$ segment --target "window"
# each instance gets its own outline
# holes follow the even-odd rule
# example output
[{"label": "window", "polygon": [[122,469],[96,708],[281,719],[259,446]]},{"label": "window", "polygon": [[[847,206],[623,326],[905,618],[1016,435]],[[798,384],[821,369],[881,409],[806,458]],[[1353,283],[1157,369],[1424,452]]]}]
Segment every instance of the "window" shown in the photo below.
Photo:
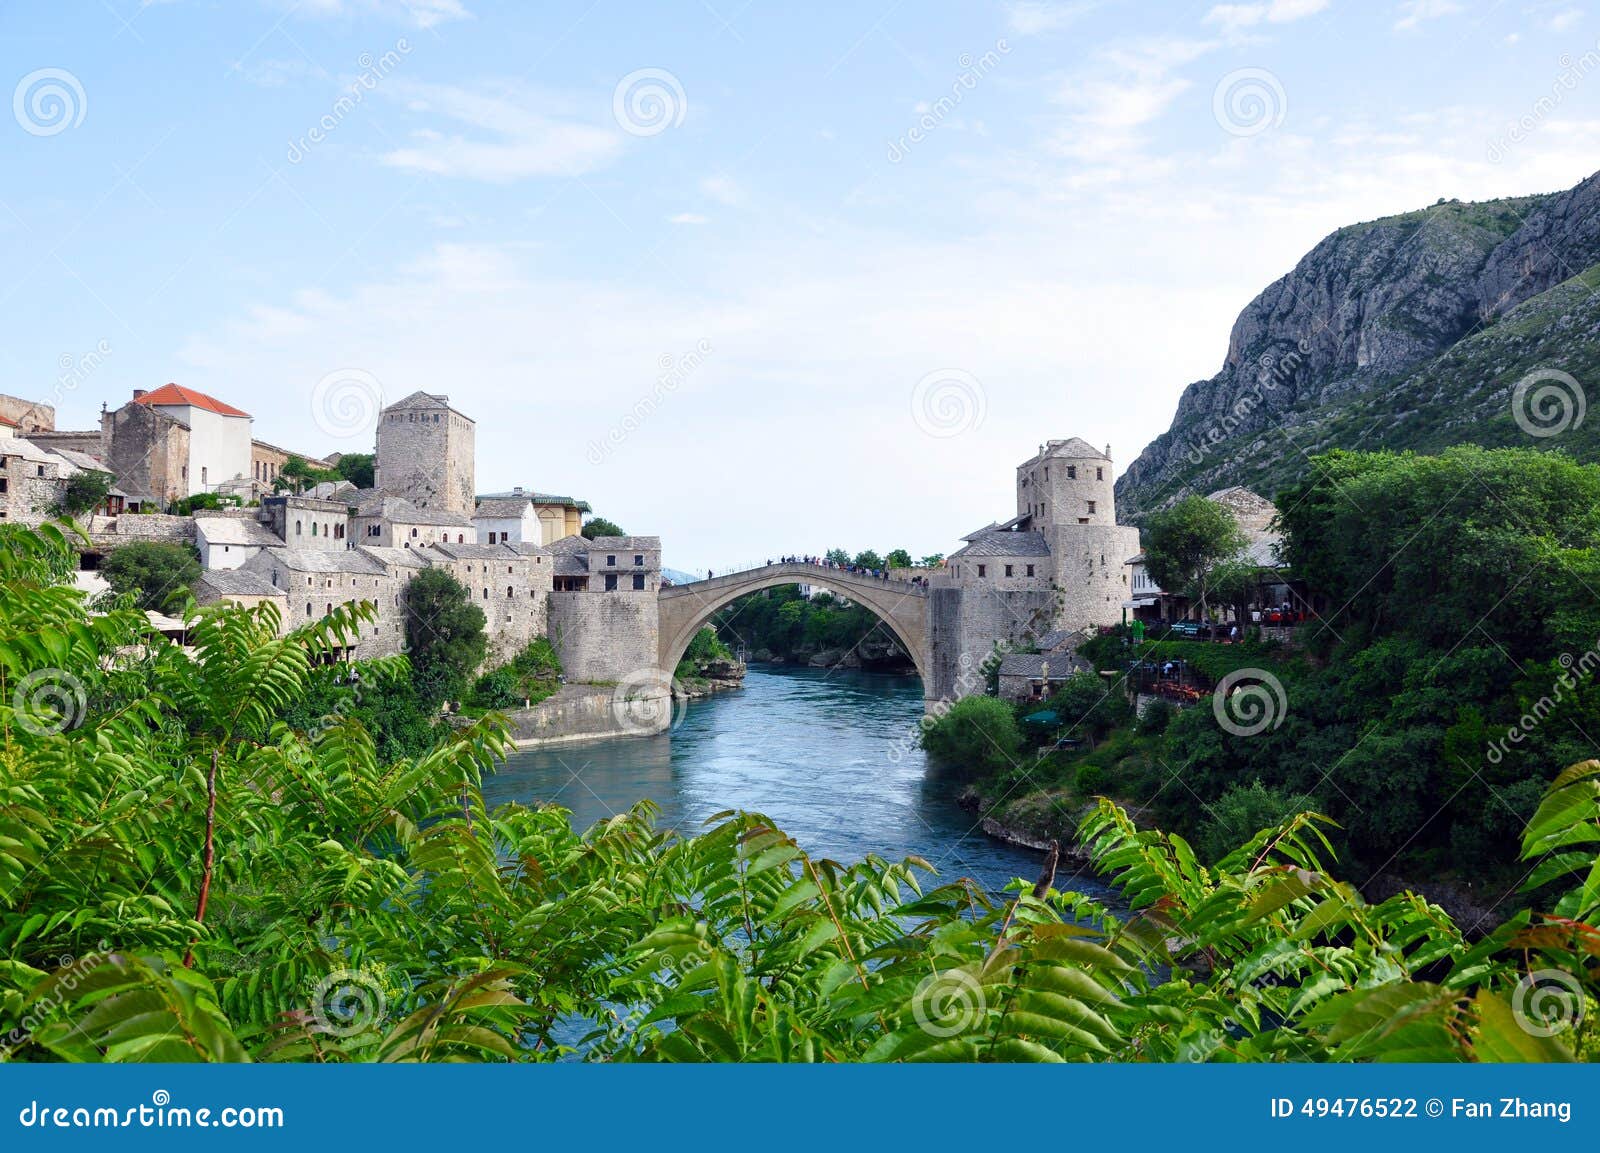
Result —
[{"label": "window", "polygon": [[489,591],[486,586],[482,591],[482,595],[485,600],[489,599]]},{"label": "window", "polygon": [[1067,475],[1069,479],[1076,479],[1076,470],[1075,466],[1069,465],[1067,468]]},{"label": "window", "polygon": [[507,586],[506,591],[506,596],[509,600],[514,597],[514,590],[513,586]]},{"label": "window", "polygon": [[986,576],[986,565],[980,563],[977,567],[977,573],[978,577],[982,578]]},{"label": "window", "polygon": [[1035,566],[1029,563],[1026,567],[1026,574],[1029,578],[1035,576]]},{"label": "window", "polygon": [[615,591],[618,587],[618,579],[616,574],[605,574],[605,591]]},{"label": "window", "polygon": [[7,492],[7,482],[6,478],[0,478],[0,493],[3,493]]},{"label": "window", "polygon": [[457,541],[458,544],[464,543],[464,534],[458,532]]},{"label": "window", "polygon": [[414,526],[410,531],[410,536],[415,539],[418,535],[418,529]]},{"label": "window", "polygon": [[1087,510],[1090,515],[1094,515],[1096,512],[1096,502],[1091,500],[1087,502]]},{"label": "window", "polygon": [[644,565],[645,561],[643,554],[635,554],[633,564],[637,567],[641,567]]},{"label": "window", "polygon": [[633,577],[633,589],[637,591],[645,589],[645,578],[643,574],[635,574]]},{"label": "window", "polygon": [[1103,467],[1096,467],[1096,480],[1103,480]]},{"label": "window", "polygon": [[616,555],[607,555],[607,567],[615,567],[616,563]]},{"label": "window", "polygon": [[1049,470],[1048,466],[1045,466],[1044,471],[1044,478],[1047,482],[1049,478]]},{"label": "window", "polygon": [[312,615],[313,611],[313,607],[311,603],[307,602],[305,606],[305,613],[308,617]]},{"label": "window", "polygon": [[295,523],[295,535],[302,535],[302,522],[298,520]]},{"label": "window", "polygon": [[[201,481],[203,486],[208,482],[208,468],[202,465],[201,474]],[[42,474],[42,468],[41,470],[41,476]]]},{"label": "window", "polygon": [[1007,577],[1011,577],[1014,575],[1013,570],[1013,565],[1007,563],[1004,567],[1004,575]]},{"label": "window", "polygon": [[311,535],[314,537],[318,536],[318,532],[319,526],[317,522],[313,522],[311,528]]}]

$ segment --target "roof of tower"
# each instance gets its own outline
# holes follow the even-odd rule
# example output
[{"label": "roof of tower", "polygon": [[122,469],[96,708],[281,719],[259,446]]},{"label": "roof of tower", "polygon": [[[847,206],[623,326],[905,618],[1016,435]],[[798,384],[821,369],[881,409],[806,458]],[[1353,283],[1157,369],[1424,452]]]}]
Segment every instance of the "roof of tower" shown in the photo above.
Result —
[{"label": "roof of tower", "polygon": [[1083,459],[1095,459],[1110,460],[1106,452],[1096,448],[1081,438],[1071,437],[1066,439],[1046,442],[1040,454],[1033,459],[1054,458]]},{"label": "roof of tower", "polygon": [[946,560],[972,557],[999,556],[1050,556],[1050,551],[1044,535],[1038,532],[996,531],[973,537],[971,543],[952,554]]},{"label": "roof of tower", "polygon": [[384,412],[411,410],[448,410],[470,422],[472,419],[451,405],[447,394],[434,394],[418,390],[384,408]]}]

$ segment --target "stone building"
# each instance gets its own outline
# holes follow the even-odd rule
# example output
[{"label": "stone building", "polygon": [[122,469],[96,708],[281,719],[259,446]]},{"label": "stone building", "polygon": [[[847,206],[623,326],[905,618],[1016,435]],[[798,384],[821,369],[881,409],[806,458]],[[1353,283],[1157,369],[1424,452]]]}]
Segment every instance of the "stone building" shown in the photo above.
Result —
[{"label": "stone building", "polygon": [[440,543],[420,551],[428,565],[445,569],[467,589],[484,613],[492,660],[500,662],[510,659],[536,637],[547,635],[549,595],[552,589],[550,556],[541,548],[520,548],[507,544],[474,544]]},{"label": "stone building", "polygon": [[261,516],[265,524],[281,543],[296,548],[328,550],[344,550],[353,541],[349,501],[336,494],[328,497],[304,495],[282,495],[266,497],[260,501]]},{"label": "stone building", "polygon": [[37,526],[54,517],[54,508],[63,496],[65,480],[79,469],[58,455],[43,450],[26,438],[16,435],[16,423],[0,416],[0,523],[16,523]]},{"label": "stone building", "polygon": [[359,639],[353,639],[351,656],[367,658],[402,652],[405,636],[402,594],[411,574],[408,567],[375,557],[366,549],[331,550],[281,547],[264,549],[235,572],[257,575],[285,595],[284,626],[286,630],[312,623],[332,612],[335,606],[352,606],[368,600],[378,608],[378,619],[363,625]]},{"label": "stone building", "polygon": [[555,588],[549,599],[549,636],[559,655],[567,678],[577,681],[619,681],[655,667],[659,654],[660,539],[656,536],[565,538],[549,550],[557,563],[553,573]]},{"label": "stone building", "polygon": [[209,571],[238,569],[264,548],[283,547],[284,541],[265,525],[256,519],[251,510],[205,510],[195,515],[195,541],[202,568]]},{"label": "stone building", "polygon": [[408,500],[418,508],[452,513],[470,519],[475,508],[475,422],[450,406],[448,396],[417,391],[382,410],[377,428],[375,487]]},{"label": "stone building", "polygon": [[419,507],[404,498],[393,496],[382,490],[367,490],[360,493],[349,518],[351,539],[357,544],[401,548],[420,548],[431,544],[450,543],[458,544],[477,543],[476,531],[472,522],[465,517],[443,509]]},{"label": "stone building", "polygon": [[569,497],[526,491],[519,486],[509,492],[479,495],[472,519],[478,531],[479,543],[530,543],[548,546],[565,537],[576,536],[581,532],[583,515],[591,510],[587,503]]},{"label": "stone building", "polygon": [[249,493],[248,499],[260,499],[274,492],[274,482],[279,478],[282,469],[291,459],[297,457],[314,469],[327,470],[333,467],[330,461],[306,456],[259,440],[251,440],[251,467]]},{"label": "stone building", "polygon": [[228,603],[251,609],[264,602],[272,602],[279,611],[280,625],[287,615],[287,592],[276,587],[256,572],[226,569],[204,572],[191,588],[198,604]]},{"label": "stone building", "polygon": [[249,414],[200,391],[170,383],[152,391],[135,389],[129,406],[141,406],[186,428],[186,455],[179,457],[181,491],[166,495],[165,500],[206,492],[243,494],[248,492],[252,457],[251,441],[252,419]]},{"label": "stone building", "polygon": [[29,437],[36,433],[53,431],[55,427],[55,411],[51,405],[0,393],[0,421],[16,430],[16,434]]}]

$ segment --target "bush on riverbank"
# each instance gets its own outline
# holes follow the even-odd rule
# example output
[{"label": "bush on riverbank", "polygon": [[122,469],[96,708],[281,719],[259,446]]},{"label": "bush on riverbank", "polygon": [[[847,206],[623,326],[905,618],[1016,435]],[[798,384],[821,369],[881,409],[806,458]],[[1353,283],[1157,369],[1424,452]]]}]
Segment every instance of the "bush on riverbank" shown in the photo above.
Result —
[{"label": "bush on riverbank", "polygon": [[1017,765],[1022,750],[1023,738],[1012,707],[992,697],[970,696],[957,701],[930,723],[925,723],[920,731],[920,743],[930,756],[958,770],[975,775],[982,775],[1005,772]]},{"label": "bush on riverbank", "polygon": [[532,641],[509,662],[482,675],[475,682],[466,705],[476,710],[513,709],[537,704],[555,694],[560,686],[561,665],[558,655],[548,638],[538,637]]}]

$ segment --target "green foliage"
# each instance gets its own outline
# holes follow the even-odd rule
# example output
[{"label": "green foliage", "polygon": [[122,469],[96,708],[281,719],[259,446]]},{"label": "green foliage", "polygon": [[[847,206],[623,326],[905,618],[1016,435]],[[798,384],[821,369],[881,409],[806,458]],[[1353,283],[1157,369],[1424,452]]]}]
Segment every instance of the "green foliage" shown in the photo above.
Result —
[{"label": "green foliage", "polygon": [[1217,586],[1236,584],[1240,574],[1240,556],[1247,542],[1230,509],[1198,495],[1193,495],[1149,517],[1143,533],[1146,567],[1153,579],[1165,590],[1181,593],[1200,604],[1203,610]]},{"label": "green foliage", "polygon": [[909,568],[913,566],[913,561],[908,551],[902,548],[897,548],[889,552],[885,558],[885,567],[892,568]]},{"label": "green foliage", "polygon": [[466,696],[472,672],[481,664],[487,651],[484,613],[472,600],[471,593],[444,569],[430,568],[422,570],[408,582],[405,597],[407,639],[415,686],[422,701],[432,709],[447,701],[458,701]]},{"label": "green foliage", "polygon": [[825,559],[834,564],[844,566],[852,563],[850,554],[844,550],[839,548],[834,548],[829,550],[825,555]]},{"label": "green foliage", "polygon": [[201,571],[198,554],[193,546],[162,542],[134,542],[113,550],[101,564],[100,572],[114,591],[120,594],[130,594],[140,609],[168,612],[188,597],[188,586],[199,577]]},{"label": "green foliage", "polygon": [[706,667],[713,663],[734,661],[734,653],[720,638],[715,627],[709,624],[702,627],[691,640],[673,675],[680,680],[691,679],[702,676]]},{"label": "green foliage", "polygon": [[[587,1029],[582,1055],[597,1061],[1560,1061],[1595,1056],[1600,930],[1600,762],[1579,763],[1557,777],[1522,836],[1530,890],[1553,895],[1550,916],[1525,912],[1471,944],[1442,911],[1407,893],[1375,905],[1329,874],[1325,818],[1294,813],[1205,865],[1182,838],[1137,826],[1117,804],[1099,800],[1078,831],[1094,869],[1120,886],[1129,914],[1056,886],[1054,863],[1000,901],[969,881],[938,882],[925,860],[820,861],[758,813],[722,813],[694,838],[655,830],[648,804],[577,834],[560,808],[484,807],[480,779],[511,746],[496,719],[444,732],[429,751],[388,761],[349,711],[304,727],[286,719],[311,691],[320,667],[373,613],[366,605],[280,637],[274,608],[209,607],[194,616],[188,655],[125,608],[89,615],[78,591],[49,582],[50,529],[34,547],[0,534],[0,1042],[12,1061],[541,1061],[572,1057],[559,1038]],[[378,686],[406,672],[399,657],[334,671]],[[42,674],[68,690],[47,700],[31,690]]]},{"label": "green foliage", "polygon": [[189,516],[198,510],[212,510],[240,507],[242,502],[240,496],[229,494],[221,494],[214,492],[201,492],[173,501],[170,507],[170,515]]},{"label": "green foliage", "polygon": [[103,506],[114,484],[112,473],[95,470],[82,470],[70,476],[67,480],[55,510],[59,516],[76,517],[94,512]]},{"label": "green foliage", "polygon": [[[830,596],[819,596],[809,600],[801,596],[797,586],[789,585],[766,590],[741,598],[717,613],[713,619],[719,634],[735,637],[751,651],[767,650],[780,660],[797,660],[826,649],[853,650],[867,637],[888,639],[892,636],[873,611],[859,604],[842,604]],[[902,664],[908,668],[912,662],[906,655]]]},{"label": "green foliage", "polygon": [[853,562],[858,567],[867,569],[880,570],[884,568],[884,560],[876,551],[868,549],[859,553],[854,557]]},{"label": "green foliage", "polygon": [[1233,850],[1250,831],[1279,826],[1299,813],[1315,810],[1316,798],[1302,794],[1290,796],[1277,789],[1265,788],[1258,779],[1248,787],[1232,786],[1216,802],[1205,807],[1206,818],[1201,825],[1196,845],[1203,859],[1216,862]]},{"label": "green foliage", "polygon": [[932,568],[937,568],[943,565],[944,559],[944,554],[938,553],[925,555],[919,562],[921,567]]},{"label": "green foliage", "polygon": [[1074,787],[1081,797],[1094,795],[1102,790],[1106,777],[1106,771],[1103,765],[1092,762],[1084,762],[1077,767],[1074,776]]},{"label": "green foliage", "polygon": [[581,527],[581,536],[591,540],[603,536],[622,536],[626,535],[617,524],[607,519],[599,517],[593,517]]},{"label": "green foliage", "polygon": [[344,478],[339,468],[325,469],[316,468],[299,456],[291,455],[287,461],[281,466],[274,481],[274,491],[287,491],[297,494],[320,483],[338,481]]},{"label": "green foliage", "polygon": [[1127,701],[1123,685],[1117,681],[1104,679],[1089,672],[1079,672],[1066,679],[1049,699],[1046,707],[1058,714],[1064,735],[1099,737],[1117,726],[1132,723],[1132,710]]},{"label": "green foliage", "polygon": [[985,696],[969,696],[960,699],[931,721],[925,719],[920,735],[920,743],[930,756],[944,763],[975,774],[1002,772],[1014,767],[1021,750],[1023,739],[1012,708],[996,698]]},{"label": "green foliage", "polygon": [[545,700],[559,689],[560,663],[558,655],[547,638],[539,637],[533,640],[508,663],[479,677],[474,684],[468,703],[478,709],[498,709],[519,708]]},{"label": "green foliage", "polygon": [[1143,735],[1156,736],[1165,732],[1175,711],[1172,705],[1166,700],[1158,697],[1150,701],[1138,718],[1138,731]]},{"label": "green foliage", "polygon": [[348,481],[358,488],[367,489],[375,486],[375,456],[371,453],[343,453],[335,464],[333,471],[338,477]]}]

